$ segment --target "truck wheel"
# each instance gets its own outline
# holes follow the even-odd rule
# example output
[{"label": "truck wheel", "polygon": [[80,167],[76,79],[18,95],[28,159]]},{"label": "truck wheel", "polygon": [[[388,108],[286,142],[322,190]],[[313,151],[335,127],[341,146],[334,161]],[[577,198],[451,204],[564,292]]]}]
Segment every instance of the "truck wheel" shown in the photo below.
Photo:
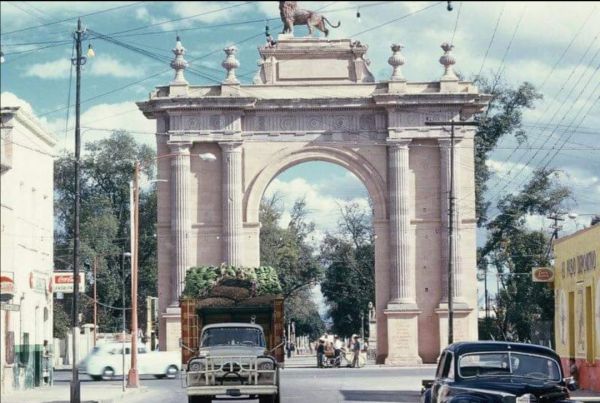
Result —
[{"label": "truck wheel", "polygon": [[188,396],[188,403],[211,403],[213,399],[213,397],[211,396]]}]

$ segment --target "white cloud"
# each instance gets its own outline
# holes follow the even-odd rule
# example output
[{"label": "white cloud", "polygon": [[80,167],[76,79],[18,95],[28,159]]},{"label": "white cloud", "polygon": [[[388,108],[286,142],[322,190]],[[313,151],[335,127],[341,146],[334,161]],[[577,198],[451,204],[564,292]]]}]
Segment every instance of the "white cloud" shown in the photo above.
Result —
[{"label": "white cloud", "polygon": [[[108,54],[104,54],[88,60],[88,62],[84,68],[88,68],[88,74],[92,76],[109,76],[117,78],[128,78],[137,77],[146,73],[142,63],[136,66],[118,59]],[[66,58],[61,58],[56,60],[32,65],[25,72],[25,77],[36,77],[42,79],[62,79],[70,77],[71,65],[70,59]]]},{"label": "white cloud", "polygon": [[137,77],[145,74],[144,64],[139,64],[135,66],[117,59],[109,55],[99,55],[90,62],[90,74],[96,76],[110,76],[118,78],[126,78]]},{"label": "white cloud", "polygon": [[276,178],[272,181],[265,192],[265,197],[269,197],[276,193],[280,195],[285,209],[280,222],[280,226],[287,226],[290,219],[289,211],[297,199],[304,199],[306,202],[306,208],[309,213],[309,220],[315,223],[316,227],[316,231],[311,235],[315,244],[324,238],[326,231],[336,231],[338,222],[340,218],[340,207],[352,203],[356,203],[366,211],[370,211],[369,203],[367,198],[358,196],[342,198],[329,194],[325,194],[319,186],[311,183],[305,178],[298,177],[286,182]]},{"label": "white cloud", "polygon": [[39,63],[28,67],[24,74],[27,77],[35,77],[43,79],[56,79],[68,77],[70,73],[71,69],[71,61],[66,58],[63,58],[43,63]]},{"label": "white cloud", "polygon": [[[102,104],[96,105],[88,109],[81,115],[82,136],[82,142],[94,141],[109,137],[113,130],[125,130],[131,132],[138,142],[146,144],[154,148],[155,146],[155,138],[153,134],[155,131],[155,121],[145,118],[134,102],[124,102],[112,104]],[[59,149],[63,148],[72,151],[74,143],[74,131],[73,127],[74,121],[70,119],[68,131],[65,136],[65,119],[60,118],[47,123],[54,131],[57,135],[59,141],[57,147]]]},{"label": "white cloud", "polygon": [[29,114],[33,116],[35,115],[32,107],[30,103],[21,99],[13,93],[5,91],[0,94],[0,104],[4,107],[9,107],[16,106],[21,107]]}]

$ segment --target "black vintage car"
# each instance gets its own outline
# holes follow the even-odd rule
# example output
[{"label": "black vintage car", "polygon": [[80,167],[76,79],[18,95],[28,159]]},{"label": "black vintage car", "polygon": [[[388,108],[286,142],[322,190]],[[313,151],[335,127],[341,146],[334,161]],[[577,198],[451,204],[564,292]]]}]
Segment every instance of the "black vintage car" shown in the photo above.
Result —
[{"label": "black vintage car", "polygon": [[460,342],[449,345],[441,354],[434,381],[424,379],[421,403],[553,403],[576,402],[569,399],[569,390],[573,390],[577,387],[571,378],[564,379],[559,357],[552,349],[537,345],[505,342]]}]

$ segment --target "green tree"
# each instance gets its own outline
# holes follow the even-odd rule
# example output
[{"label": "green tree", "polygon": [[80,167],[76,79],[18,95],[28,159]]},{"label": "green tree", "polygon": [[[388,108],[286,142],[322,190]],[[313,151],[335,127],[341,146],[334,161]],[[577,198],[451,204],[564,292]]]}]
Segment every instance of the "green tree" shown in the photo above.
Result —
[{"label": "green tree", "polygon": [[372,228],[370,221],[371,216],[356,204],[350,204],[340,208],[342,216],[338,225],[338,232],[334,234],[327,234],[322,244],[320,258],[326,268],[325,278],[321,284],[321,289],[327,301],[331,318],[333,322],[333,332],[343,336],[350,336],[355,333],[359,335],[361,328],[361,314],[368,312],[368,303],[375,301],[374,246]]},{"label": "green tree", "polygon": [[281,228],[278,223],[282,215],[283,210],[279,203],[278,194],[267,200],[263,200],[260,206],[260,220],[261,224],[260,241],[260,249],[261,265],[274,267],[277,269],[284,296],[289,297],[299,290],[315,284],[322,278],[322,269],[314,253],[313,247],[308,243],[308,237],[314,230],[314,223],[308,222],[307,217],[306,202],[302,200],[297,200],[292,208],[290,221],[287,228]]},{"label": "green tree", "polygon": [[532,109],[536,100],[541,99],[542,95],[537,91],[533,85],[527,82],[522,83],[518,88],[512,88],[500,82],[498,78],[492,81],[479,77],[475,81],[478,85],[482,93],[490,94],[492,98],[485,113],[476,118],[479,124],[474,140],[475,152],[475,188],[477,221],[479,226],[483,226],[487,220],[487,211],[490,203],[485,201],[485,194],[488,189],[487,183],[491,175],[486,163],[490,154],[502,138],[512,135],[521,143],[526,139],[526,134],[522,127],[522,115],[524,109]]},{"label": "green tree", "polygon": [[[128,132],[116,131],[109,138],[86,144],[81,161],[81,197],[80,228],[81,272],[97,262],[97,286],[98,300],[103,305],[98,306],[98,323],[101,331],[115,331],[121,329],[121,312],[104,306],[130,306],[130,284],[129,261],[125,263],[126,277],[121,277],[120,253],[130,250],[129,211],[129,183],[132,178],[135,160],[141,161],[144,175],[150,178],[154,175],[155,153],[149,146],[138,144]],[[74,159],[73,154],[64,154],[55,160],[55,244],[56,268],[71,270],[73,243]],[[156,275],[157,271],[154,226],[156,219],[156,196],[154,188],[140,195],[140,219],[139,298],[138,302],[140,323],[144,324],[146,295],[157,295]],[[84,321],[91,322],[93,305],[92,287],[88,283],[86,297],[81,298],[80,311],[84,316]],[[126,283],[126,296],[124,301],[121,295],[123,279]],[[65,307],[71,305],[70,297],[65,302]]]},{"label": "green tree", "polygon": [[292,209],[290,222],[287,227],[283,228],[278,225],[283,211],[278,194],[271,197],[261,201],[260,210],[260,253],[261,265],[275,267],[281,284],[285,301],[285,311],[286,321],[294,321],[296,325],[296,335],[307,334],[315,338],[323,332],[325,326],[320,316],[316,305],[310,296],[310,287],[318,282],[322,277],[322,269],[308,240],[309,235],[314,231],[314,224],[307,220],[306,204],[304,200],[297,200]]},{"label": "green tree", "polygon": [[553,292],[543,283],[532,283],[530,275],[532,267],[549,265],[550,238],[542,232],[528,229],[526,225],[526,217],[531,214],[542,215],[559,212],[572,193],[570,189],[557,183],[555,179],[555,171],[547,169],[538,170],[520,193],[503,197],[498,204],[499,215],[487,224],[488,238],[485,244],[479,251],[479,270],[486,270],[491,266],[499,273],[502,289],[497,297],[496,319],[494,324],[487,322],[484,337],[509,338],[515,340],[527,340],[532,338],[537,325],[541,322],[553,320],[554,313]]}]

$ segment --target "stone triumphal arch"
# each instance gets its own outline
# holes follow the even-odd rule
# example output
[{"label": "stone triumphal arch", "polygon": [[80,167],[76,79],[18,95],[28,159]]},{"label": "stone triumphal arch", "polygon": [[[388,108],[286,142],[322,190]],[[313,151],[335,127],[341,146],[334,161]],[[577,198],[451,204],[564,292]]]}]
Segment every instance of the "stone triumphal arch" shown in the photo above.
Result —
[{"label": "stone triumphal arch", "polygon": [[[284,170],[302,162],[318,160],[339,164],[355,174],[368,190],[374,206],[377,339],[377,360],[392,364],[434,362],[446,340],[448,243],[448,201],[450,170],[450,133],[443,128],[425,125],[426,121],[468,120],[484,108],[488,100],[472,83],[460,81],[452,70],[451,46],[443,45],[445,53],[440,59],[445,71],[438,82],[407,83],[400,70],[404,62],[400,45],[394,45],[388,63],[392,66],[391,79],[376,83],[369,69],[365,45],[355,41],[302,38],[281,35],[277,44],[261,46],[259,68],[252,85],[241,85],[234,74],[239,63],[235,58],[235,48],[225,49],[226,80],[213,86],[192,86],[184,79],[184,49],[178,40],[173,63],[175,78],[169,85],[155,89],[148,100],[137,104],[146,116],[156,120],[157,155],[171,157],[158,159],[158,176],[169,180],[159,184],[157,228],[159,271],[160,341],[163,348],[177,349],[180,329],[178,302],[187,268],[204,264],[259,265],[259,202],[269,182]],[[477,339],[477,296],[475,242],[473,128],[456,128],[454,176],[457,205],[454,239],[454,339]],[[197,156],[210,154],[217,158],[212,162]]]}]

